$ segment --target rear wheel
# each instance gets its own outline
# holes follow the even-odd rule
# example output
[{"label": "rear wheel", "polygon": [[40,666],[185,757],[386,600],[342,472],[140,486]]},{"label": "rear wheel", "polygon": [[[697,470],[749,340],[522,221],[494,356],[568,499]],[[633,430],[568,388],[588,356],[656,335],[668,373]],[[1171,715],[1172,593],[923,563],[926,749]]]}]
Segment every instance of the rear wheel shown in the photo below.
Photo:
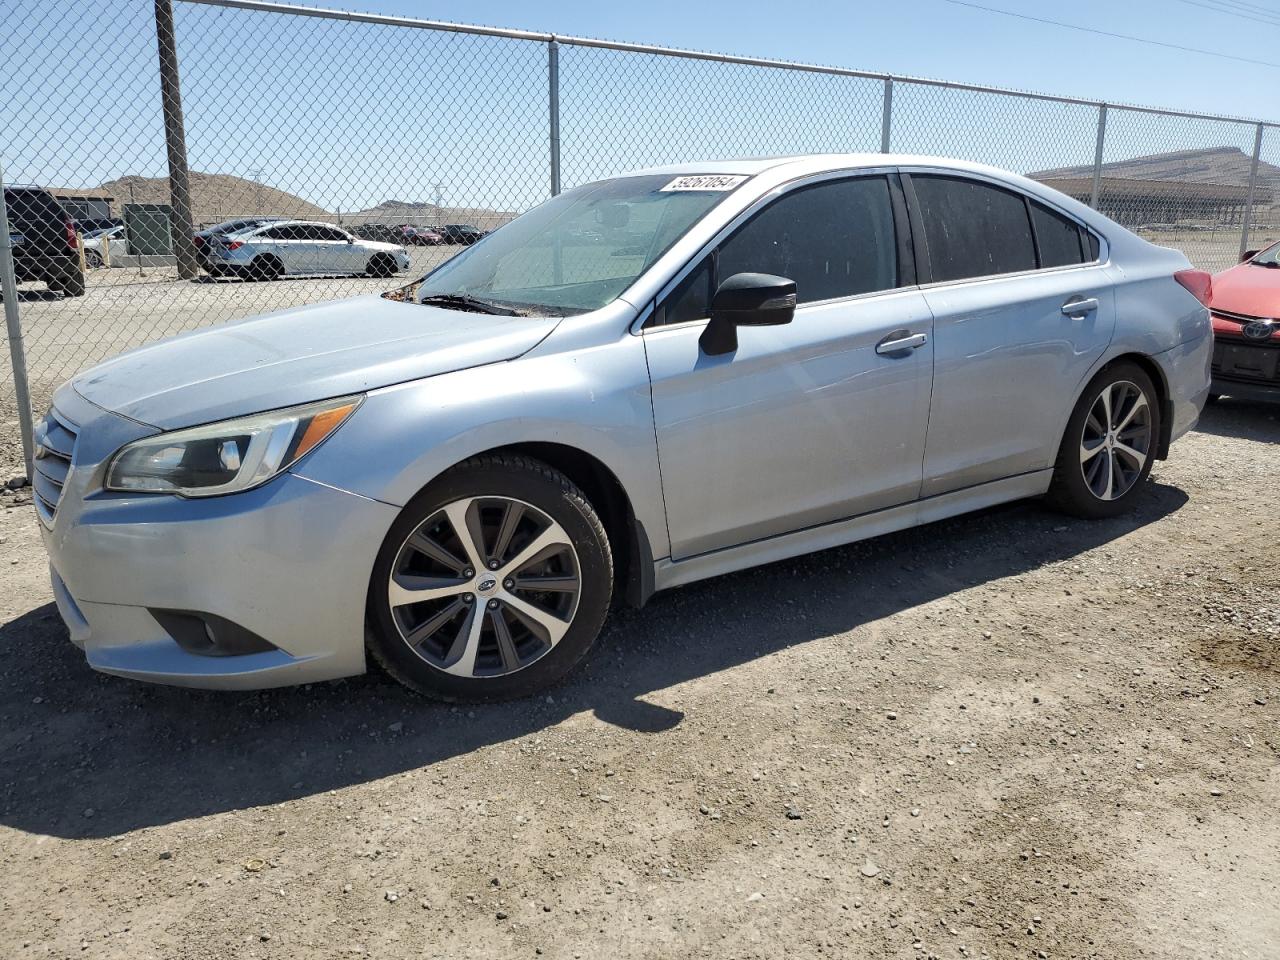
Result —
[{"label": "rear wheel", "polygon": [[1059,509],[1086,518],[1114,517],[1132,507],[1152,467],[1160,429],[1160,409],[1156,392],[1148,374],[1132,362],[1118,362],[1100,372],[1087,386],[1071,416],[1057,458],[1049,499]]},{"label": "rear wheel", "polygon": [[390,256],[385,254],[377,254],[370,258],[365,273],[370,276],[377,278],[388,278],[394,276],[396,269],[395,260]]},{"label": "rear wheel", "polygon": [[97,250],[89,250],[85,252],[85,258],[86,266],[91,269],[97,269],[103,267],[103,257]]},{"label": "rear wheel", "polygon": [[85,295],[86,289],[86,283],[84,274],[78,267],[74,267],[47,282],[51,290],[59,290],[67,297],[81,297]]},{"label": "rear wheel", "polygon": [[399,681],[422,694],[453,701],[502,700],[534,694],[559,681],[578,664],[594,642],[607,612],[613,588],[612,554],[602,525],[591,503],[565,476],[536,460],[512,455],[488,455],[471,459],[445,473],[407,505],[385,539],[372,574],[369,593],[370,653]]},{"label": "rear wheel", "polygon": [[279,259],[273,256],[262,255],[254,258],[249,267],[248,274],[249,278],[255,280],[264,280],[268,281],[275,280],[282,276],[284,271],[283,265]]}]

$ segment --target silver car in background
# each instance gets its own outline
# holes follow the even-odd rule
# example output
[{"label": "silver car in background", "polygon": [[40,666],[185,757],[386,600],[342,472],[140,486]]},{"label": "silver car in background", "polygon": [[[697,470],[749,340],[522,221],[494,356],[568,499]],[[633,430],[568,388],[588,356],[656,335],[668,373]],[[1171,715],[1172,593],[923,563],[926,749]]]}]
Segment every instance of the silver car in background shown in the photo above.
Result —
[{"label": "silver car in background", "polygon": [[38,431],[35,495],[60,613],[95,670],[193,687],[250,688],[330,679],[364,672],[370,654],[412,689],[449,700],[486,700],[530,694],[564,677],[592,646],[612,603],[642,604],[656,591],[1020,498],[1046,496],[1055,507],[1086,518],[1112,517],[1136,504],[1153,464],[1196,422],[1210,384],[1209,276],[1072,199],[1029,179],[975,164],[914,156],[844,155],[708,163],[647,170],[577,187],[532,210],[401,290],[296,309],[150,344],[89,370],[61,388]]},{"label": "silver car in background", "polygon": [[362,239],[333,225],[314,221],[287,220],[261,224],[239,232],[209,236],[200,249],[201,264],[213,275],[235,275],[253,279],[271,279],[294,275],[335,275],[348,274],[389,277],[409,269],[410,262],[407,250],[401,245]]}]

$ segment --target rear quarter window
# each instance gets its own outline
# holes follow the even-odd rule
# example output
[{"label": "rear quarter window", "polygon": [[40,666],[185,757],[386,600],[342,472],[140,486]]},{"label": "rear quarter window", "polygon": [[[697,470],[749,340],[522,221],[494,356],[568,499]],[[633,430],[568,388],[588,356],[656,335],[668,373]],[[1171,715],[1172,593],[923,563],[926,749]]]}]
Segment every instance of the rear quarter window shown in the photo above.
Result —
[{"label": "rear quarter window", "polygon": [[1086,256],[1083,244],[1083,229],[1074,221],[1049,209],[1036,201],[1030,201],[1041,267],[1047,268],[1071,265],[1093,260],[1094,256]]}]

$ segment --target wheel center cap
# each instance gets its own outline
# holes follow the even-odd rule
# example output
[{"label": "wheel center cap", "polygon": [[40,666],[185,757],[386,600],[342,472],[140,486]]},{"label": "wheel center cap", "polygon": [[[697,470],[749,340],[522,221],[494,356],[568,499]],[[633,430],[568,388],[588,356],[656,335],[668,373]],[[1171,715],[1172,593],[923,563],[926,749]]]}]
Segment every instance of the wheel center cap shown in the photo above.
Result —
[{"label": "wheel center cap", "polygon": [[480,578],[476,585],[476,589],[483,594],[488,594],[492,592],[496,589],[498,582],[496,578],[492,576],[485,575]]}]

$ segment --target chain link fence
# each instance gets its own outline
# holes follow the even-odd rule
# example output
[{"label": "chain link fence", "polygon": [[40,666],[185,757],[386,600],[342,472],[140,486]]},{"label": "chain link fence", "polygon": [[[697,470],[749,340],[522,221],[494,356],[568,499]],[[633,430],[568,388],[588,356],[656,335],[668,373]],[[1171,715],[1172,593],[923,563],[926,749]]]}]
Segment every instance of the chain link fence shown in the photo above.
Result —
[{"label": "chain link fence", "polygon": [[[21,412],[43,408],[57,384],[106,357],[162,336],[319,300],[389,289],[427,270],[561,189],[636,167],[698,159],[820,152],[886,151],[936,154],[985,162],[1033,176],[1099,209],[1157,243],[1182,248],[1197,266],[1218,271],[1280,235],[1275,205],[1280,165],[1280,127],[1253,122],[745,58],[237,0],[15,0],[10,30],[0,31],[0,126],[7,134],[0,151],[11,248],[17,286],[6,294],[6,354],[24,352],[29,396],[9,365],[0,361],[0,445],[16,450]],[[263,225],[290,257],[225,270],[219,254],[247,224]],[[377,244],[408,251],[407,270]]]}]

